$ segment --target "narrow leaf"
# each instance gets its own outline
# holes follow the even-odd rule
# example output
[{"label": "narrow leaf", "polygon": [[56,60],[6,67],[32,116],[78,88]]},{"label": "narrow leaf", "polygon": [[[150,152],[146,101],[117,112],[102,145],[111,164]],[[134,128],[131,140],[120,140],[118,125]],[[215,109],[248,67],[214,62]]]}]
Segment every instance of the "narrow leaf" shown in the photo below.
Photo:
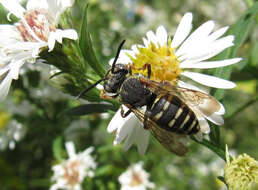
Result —
[{"label": "narrow leaf", "polygon": [[[234,43],[235,45],[233,47],[229,48],[215,58],[219,60],[227,59],[235,57],[236,53],[238,49],[243,43],[246,39],[248,35],[249,31],[251,27],[255,21],[255,16],[257,15],[258,11],[258,2],[255,2],[252,7],[248,9],[244,15],[240,17],[240,18],[231,28],[228,32],[227,34],[236,36],[235,37]],[[220,68],[216,69],[214,75],[221,78],[228,79],[229,79],[232,71],[232,66],[228,66],[224,68]],[[214,93],[214,97],[220,100],[224,97],[224,90],[220,89],[219,89]]]},{"label": "narrow leaf", "polygon": [[88,5],[86,5],[83,11],[83,17],[82,22],[80,35],[79,42],[79,46],[83,56],[85,60],[100,77],[104,77],[106,71],[102,64],[98,61],[94,50],[93,47],[90,35],[88,28],[88,19],[87,15],[88,9]]},{"label": "narrow leaf", "polygon": [[116,111],[117,109],[117,108],[110,104],[102,103],[93,103],[91,104],[87,104],[81,105],[65,111],[61,113],[61,115],[65,115],[80,116],[89,114],[100,113],[104,113],[108,112],[108,110]]},{"label": "narrow leaf", "polygon": [[61,162],[63,160],[62,155],[63,150],[62,145],[62,138],[63,137],[59,136],[53,141],[53,152],[55,159],[59,162]]}]

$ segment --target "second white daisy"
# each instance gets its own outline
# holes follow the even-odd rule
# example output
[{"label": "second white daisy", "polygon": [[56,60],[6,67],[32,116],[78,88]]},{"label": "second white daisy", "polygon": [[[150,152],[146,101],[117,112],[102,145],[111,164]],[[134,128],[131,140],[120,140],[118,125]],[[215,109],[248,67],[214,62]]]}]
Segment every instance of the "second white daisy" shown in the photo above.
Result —
[{"label": "second white daisy", "polygon": [[[216,77],[191,71],[193,69],[205,69],[222,67],[234,64],[240,61],[242,58],[237,58],[215,61],[206,61],[209,59],[218,54],[227,48],[233,45],[234,36],[230,35],[223,37],[222,36],[227,31],[228,27],[224,27],[213,32],[215,25],[214,21],[207,21],[190,34],[192,27],[192,21],[193,17],[192,13],[186,13],[183,17],[177,29],[173,39],[170,39],[165,28],[162,26],[157,27],[156,34],[152,31],[148,31],[143,39],[143,45],[133,45],[131,50],[121,50],[117,63],[132,65],[132,74],[139,73],[147,76],[147,69],[143,69],[147,62],[151,67],[151,75],[150,79],[158,82],[167,81],[175,84],[180,87],[201,91],[199,88],[185,81],[181,80],[183,78],[187,78],[202,85],[210,87],[227,89],[234,88],[236,85],[232,82]],[[126,119],[119,118],[119,113],[117,113],[108,126],[108,131],[111,132],[116,131],[116,138],[115,142],[121,142],[126,138],[126,144],[131,145],[134,141],[137,145],[139,151],[139,146],[142,150],[146,150],[148,143],[144,142],[138,141],[136,135],[131,135],[137,130],[133,130],[137,127],[138,134],[142,134],[142,139],[147,139],[148,133],[142,126],[131,126],[136,124],[135,123],[131,123],[130,129],[125,129],[129,120],[135,120],[131,118],[136,116],[132,115],[127,116],[131,119]],[[224,122],[222,116],[225,112],[225,110],[222,104],[220,104],[220,109],[212,115],[208,117],[199,114],[197,109],[193,110],[198,117],[199,124],[202,132],[206,134],[210,132],[209,126],[207,120],[209,120],[217,125],[222,125]],[[112,64],[113,59],[109,60]]]},{"label": "second white daisy", "polygon": [[0,41],[0,101],[4,100],[8,93],[11,83],[13,79],[18,79],[20,68],[27,62],[34,63],[39,54],[44,48],[48,48],[48,51],[52,51],[56,41],[62,43],[62,38],[67,38],[75,40],[78,38],[76,30],[70,29],[63,30],[56,28],[59,21],[60,16],[67,8],[72,6],[73,0],[62,1],[58,0],[28,0],[27,2],[26,9],[22,7],[20,3],[16,0],[0,0],[0,2],[8,11],[19,19],[19,22],[12,25],[4,24],[0,25],[0,34],[1,32]]}]

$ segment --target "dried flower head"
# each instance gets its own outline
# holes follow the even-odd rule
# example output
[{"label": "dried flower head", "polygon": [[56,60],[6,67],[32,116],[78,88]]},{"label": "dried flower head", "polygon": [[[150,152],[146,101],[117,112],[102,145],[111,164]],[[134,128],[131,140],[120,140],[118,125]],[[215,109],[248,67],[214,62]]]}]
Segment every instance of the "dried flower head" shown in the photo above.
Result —
[{"label": "dried flower head", "polygon": [[227,146],[226,147],[226,155],[225,176],[225,180],[230,190],[246,190],[251,188],[254,183],[258,183],[258,161],[246,154],[245,153],[238,156],[237,158],[233,157],[231,161],[229,154]]}]

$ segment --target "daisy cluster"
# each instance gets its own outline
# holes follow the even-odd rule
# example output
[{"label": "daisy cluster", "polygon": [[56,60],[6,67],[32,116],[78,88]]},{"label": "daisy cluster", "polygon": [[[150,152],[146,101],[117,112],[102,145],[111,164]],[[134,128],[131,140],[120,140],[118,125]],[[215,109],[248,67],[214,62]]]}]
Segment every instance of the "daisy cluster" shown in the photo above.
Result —
[{"label": "daisy cluster", "polygon": [[12,80],[18,78],[21,67],[26,63],[35,63],[41,51],[45,49],[49,51],[53,51],[56,41],[62,44],[62,39],[65,38],[76,40],[78,36],[76,31],[72,29],[67,29],[63,30],[56,27],[59,22],[61,14],[68,8],[72,6],[74,2],[73,0],[28,0],[25,8],[16,0],[0,0],[0,2],[9,12],[8,17],[9,19],[11,14],[18,18],[18,22],[12,25],[8,24],[4,24],[0,25],[0,30],[1,34],[0,39],[0,101],[3,101],[6,97],[9,91]]}]

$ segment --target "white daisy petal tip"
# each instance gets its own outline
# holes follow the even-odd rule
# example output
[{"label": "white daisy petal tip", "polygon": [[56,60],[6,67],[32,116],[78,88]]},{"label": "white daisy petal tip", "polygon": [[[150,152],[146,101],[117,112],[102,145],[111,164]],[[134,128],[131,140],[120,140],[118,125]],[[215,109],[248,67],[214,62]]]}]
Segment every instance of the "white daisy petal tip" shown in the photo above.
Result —
[{"label": "white daisy petal tip", "polygon": [[216,113],[213,114],[207,117],[206,118],[213,123],[220,126],[220,125],[224,125],[224,121],[222,116]]},{"label": "white daisy petal tip", "polygon": [[180,45],[187,37],[190,34],[192,27],[193,14],[189,12],[188,11],[182,18],[178,26],[175,34],[172,40],[171,45],[172,48],[176,48],[180,46]]},{"label": "white daisy petal tip", "polygon": [[225,109],[223,105],[223,103],[222,105],[219,101],[220,107],[220,109],[215,113],[219,115],[224,115],[225,113]]},{"label": "white daisy petal tip", "polygon": [[162,46],[167,43],[167,35],[168,37],[167,32],[164,26],[162,25],[161,25],[157,28],[156,32],[156,36],[159,44]]},{"label": "white daisy petal tip", "polygon": [[192,72],[186,71],[185,71],[180,74],[184,76],[185,76],[203,85],[216,88],[226,89],[230,89],[236,87],[236,84],[230,81],[226,80],[216,77],[204,74]]}]

